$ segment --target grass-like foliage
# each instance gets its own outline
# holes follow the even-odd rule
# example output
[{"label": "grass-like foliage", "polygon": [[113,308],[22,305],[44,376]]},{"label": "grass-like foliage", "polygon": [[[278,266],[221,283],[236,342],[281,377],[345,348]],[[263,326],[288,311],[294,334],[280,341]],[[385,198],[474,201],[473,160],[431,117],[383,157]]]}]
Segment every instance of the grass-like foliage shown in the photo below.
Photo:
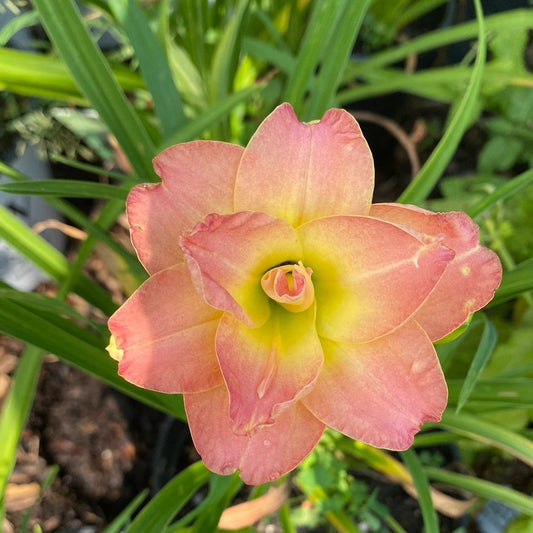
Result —
[{"label": "grass-like foliage", "polygon": [[[108,291],[87,275],[84,267],[96,248],[105,249],[125,297],[144,281],[146,274],[135,256],[109,232],[123,213],[125,199],[133,184],[158,181],[151,159],[166,146],[199,138],[246,144],[261,121],[281,102],[291,103],[301,121],[318,120],[329,107],[368,108],[377,100],[404,93],[446,110],[447,118],[437,125],[427,120],[429,147],[421,146],[425,161],[397,200],[438,211],[466,211],[480,226],[482,244],[498,253],[504,268],[503,280],[490,306],[476,313],[457,337],[436,347],[449,389],[449,404],[440,423],[425,426],[411,449],[398,455],[366,446],[329,431],[309,457],[279,484],[288,483],[277,504],[270,506],[273,487],[263,486],[244,492],[239,478],[211,475],[202,463],[190,464],[147,502],[143,492],[104,531],[155,532],[215,531],[220,518],[231,517],[233,498],[275,514],[284,533],[295,533],[300,526],[342,532],[358,532],[362,522],[372,531],[405,531],[369,481],[368,471],[404,489],[419,502],[426,532],[439,532],[439,517],[478,513],[484,500],[496,500],[518,511],[523,524],[533,525],[533,498],[517,489],[446,469],[439,456],[442,446],[452,446],[471,473],[475,454],[484,449],[533,467],[532,419],[533,407],[533,160],[531,153],[533,110],[533,76],[524,61],[533,12],[519,9],[484,15],[479,0],[473,0],[473,18],[456,24],[445,0],[392,1],[388,0],[158,0],[35,0],[0,31],[0,116],[8,131],[25,132],[26,145],[38,139],[51,162],[85,172],[86,180],[48,179],[35,181],[1,161],[0,197],[40,196],[84,235],[68,258],[22,222],[17,213],[0,204],[0,239],[55,282],[55,296],[20,291],[3,281],[0,286],[0,333],[26,343],[2,404],[0,423],[0,524],[6,514],[6,488],[16,461],[17,447],[31,408],[44,353],[50,353],[165,414],[186,421],[182,398],[137,388],[117,376],[116,363],[104,351],[109,339],[106,320],[119,306]],[[28,97],[59,128],[86,148],[91,157],[76,161],[63,150],[42,120],[36,123],[26,104]],[[453,161],[471,129],[482,132],[477,161],[459,176]],[[47,38],[34,43],[34,52],[11,49],[8,44],[18,30],[37,26],[44,29]],[[464,53],[458,60],[415,66],[412,61],[460,44]],[[68,295],[75,294],[96,311],[87,316],[69,305]],[[417,21],[435,16],[447,23],[417,34]],[[104,53],[95,37],[107,32],[116,40],[113,51]],[[239,525],[239,531],[254,531],[253,522],[262,518],[261,512]],[[464,492],[462,501],[440,491],[443,484]],[[90,200],[98,208],[87,214],[73,198]]]}]

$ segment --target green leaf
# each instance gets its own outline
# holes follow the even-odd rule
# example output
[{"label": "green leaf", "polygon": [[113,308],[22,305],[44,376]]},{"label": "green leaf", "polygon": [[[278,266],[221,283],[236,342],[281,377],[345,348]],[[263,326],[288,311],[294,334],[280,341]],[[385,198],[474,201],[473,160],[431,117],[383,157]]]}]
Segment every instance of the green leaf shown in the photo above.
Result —
[{"label": "green leaf", "polygon": [[418,204],[427,197],[435,186],[455,152],[457,147],[473,116],[481,86],[486,54],[486,42],[484,20],[480,0],[474,0],[478,25],[478,47],[476,59],[471,78],[464,95],[456,109],[447,128],[438,144],[416,177],[400,196],[398,202]]},{"label": "green leaf", "polygon": [[[56,298],[50,297],[43,294],[23,292],[16,290],[0,284],[0,301],[10,300],[42,315],[66,317],[80,321],[90,328],[100,336],[102,337],[103,341],[102,347],[106,346],[104,338],[108,336],[108,332],[106,327],[95,323],[89,318],[78,312],[66,303]],[[80,330],[85,333],[90,334],[84,330]],[[62,321],[63,325],[66,322]]]},{"label": "green leaf", "polygon": [[[88,102],[80,92],[64,63],[58,58],[54,56],[27,52],[5,48],[0,48],[0,89],[6,89],[16,93],[27,95],[66,101],[73,104],[88,106]],[[131,91],[144,88],[144,82],[139,76],[123,68],[113,68],[113,75],[124,90]]]},{"label": "green leaf", "polygon": [[239,42],[241,36],[244,17],[248,9],[250,0],[239,0],[234,10],[230,21],[224,30],[215,50],[211,67],[211,102],[214,104],[227,96],[230,91],[236,67],[240,49]]},{"label": "green leaf", "polygon": [[103,55],[95,44],[87,30],[73,0],[34,0],[33,4],[39,13],[42,22],[50,38],[63,58],[79,88],[99,114],[114,135],[138,175],[152,181],[156,179],[150,161],[155,154],[155,148],[144,126],[127,100]]},{"label": "green leaf", "polygon": [[109,131],[106,125],[100,119],[98,115],[81,110],[63,107],[56,107],[49,109],[50,116],[68,129],[82,141],[100,158],[104,161],[108,161],[114,158],[113,150],[109,142]]},{"label": "green leaf", "polygon": [[208,531],[215,531],[221,515],[237,492],[242,485],[237,473],[231,476],[223,476],[212,474],[210,480],[209,493],[208,497],[209,503],[202,511],[195,522],[191,533],[202,533]]},{"label": "green leaf", "polygon": [[248,37],[244,37],[242,44],[242,49],[256,59],[267,63],[277,68],[282,72],[286,74],[290,74],[296,66],[295,58],[288,52],[280,49],[273,45],[256,38]]},{"label": "green leaf", "polygon": [[533,182],[533,169],[530,169],[511,180],[504,185],[497,188],[483,199],[470,208],[467,212],[472,218],[476,218],[486,210],[494,205],[498,202],[503,200],[517,193]]},{"label": "green leaf", "polygon": [[[353,62],[348,66],[343,80],[348,81],[364,73],[374,71],[384,66],[394,64],[413,54],[420,54],[429,50],[439,48],[454,43],[469,40],[479,35],[479,22],[472,21],[427,33],[413,39],[404,44],[393,47],[382,52],[376,53],[361,62]],[[503,29],[510,29],[514,32],[529,30],[533,25],[533,12],[529,9],[516,9],[488,16],[485,20],[487,32],[497,32]]]},{"label": "green leaf", "polygon": [[90,174],[93,174],[99,176],[105,176],[111,179],[119,180],[123,183],[127,183],[131,187],[141,180],[139,177],[125,174],[120,172],[117,172],[102,168],[101,166],[82,163],[80,161],[72,160],[57,154],[50,154],[50,159],[63,165],[78,169]]},{"label": "green leaf", "polygon": [[40,180],[10,183],[0,183],[0,191],[12,194],[47,196],[55,196],[73,198],[96,198],[119,199],[125,200],[130,188],[128,188],[100,183],[77,180],[68,180],[54,179],[52,180]]},{"label": "green leaf", "polygon": [[111,524],[104,529],[102,533],[120,533],[124,530],[124,526],[131,522],[133,514],[134,514],[148,495],[149,491],[145,489],[131,501],[123,511],[113,520]]},{"label": "green leaf", "polygon": [[416,454],[411,448],[400,453],[403,461],[408,469],[412,477],[414,485],[416,489],[418,500],[422,514],[424,525],[424,529],[425,533],[439,533],[439,524],[437,514],[431,498],[429,482],[426,475]]},{"label": "green leaf", "polygon": [[[167,57],[174,81],[182,97],[189,105],[195,109],[205,109],[207,105],[207,97],[206,88],[199,70],[183,47],[176,45],[174,37],[170,32],[169,23],[170,18],[168,15],[170,7],[170,0],[161,0],[160,4],[158,20],[158,36],[166,51]],[[187,21],[188,28],[195,28],[194,35],[197,39],[204,39],[204,33],[198,27],[198,25]]]},{"label": "green leaf", "polygon": [[528,291],[533,290],[533,259],[532,259],[521,262],[514,270],[504,272],[500,286],[496,291],[494,298],[488,305],[487,307],[491,307],[513,299]]},{"label": "green leaf", "polygon": [[[138,279],[140,284],[146,277],[146,273],[137,258],[133,256],[106,233],[106,227],[102,227],[99,223],[95,223],[68,202],[52,196],[46,196],[46,201],[73,222],[106,245],[114,252],[123,259],[130,273]],[[117,306],[111,301],[110,296],[99,287],[82,278],[76,282],[75,290],[88,301],[108,314],[113,313]],[[0,172],[21,183],[33,181],[0,161]],[[60,261],[66,265],[63,276],[68,275],[67,271],[68,265],[63,257]],[[123,212],[123,201],[117,208],[118,212]],[[16,237],[11,243],[17,250],[18,248]],[[47,269],[40,266],[55,279],[59,279]],[[28,238],[23,232],[21,236],[23,241]],[[115,220],[116,216],[109,222],[111,223]],[[23,249],[19,250],[24,254]],[[2,231],[0,227],[0,236]],[[26,256],[31,260],[33,258]],[[48,252],[43,255],[47,256]]]},{"label": "green leaf", "polygon": [[32,26],[38,22],[38,15],[33,11],[28,11],[18,15],[5,24],[0,31],[0,46],[5,46],[14,34],[23,29]]},{"label": "green leaf", "polygon": [[139,388],[123,380],[117,373],[117,364],[104,351],[101,347],[101,339],[94,336],[93,344],[87,341],[87,332],[69,321],[58,316],[54,316],[52,320],[44,314],[29,310],[11,300],[4,300],[0,308],[0,331],[6,334],[38,347],[54,354],[64,361],[96,376],[103,381],[124,393],[146,404],[183,420],[186,419],[180,395],[167,395]]},{"label": "green leaf", "polygon": [[288,80],[282,99],[292,104],[297,114],[301,117],[303,110],[305,92],[309,89],[314,74],[324,54],[324,42],[328,40],[333,32],[344,10],[346,0],[317,0],[313,5],[311,17],[306,29],[297,57],[295,68]]},{"label": "green leaf", "polygon": [[498,332],[500,339],[488,364],[483,373],[483,379],[488,380],[494,378],[498,379],[505,378],[533,378],[533,343],[530,342],[533,337],[533,308],[530,307],[521,317],[519,321],[505,321],[497,323]]},{"label": "green leaf", "polygon": [[[529,378],[516,377],[518,378],[501,378],[486,380],[479,380],[471,394],[468,406],[469,411],[477,410],[486,411],[496,409],[510,409],[523,407],[528,408],[533,408],[533,380]],[[449,405],[451,406],[457,403],[458,396],[463,385],[463,379],[448,379],[449,397]]]},{"label": "green leaf", "polygon": [[151,30],[143,13],[134,0],[109,0],[108,4],[114,16],[122,26],[135,51],[143,77],[154,101],[155,111],[161,125],[162,132],[164,137],[169,136],[186,123],[182,102],[173,80],[169,65],[162,47]]},{"label": "green leaf", "polygon": [[0,237],[2,238],[16,250],[45,272],[55,279],[61,279],[68,274],[68,263],[62,254],[40,236],[36,234],[18,218],[0,204]]},{"label": "green leaf", "polygon": [[484,327],[480,342],[469,368],[459,395],[456,408],[456,412],[460,411],[467,401],[493,352],[497,339],[497,331],[493,324],[483,314]]},{"label": "green leaf", "polygon": [[15,464],[17,447],[28,416],[31,408],[38,380],[42,357],[42,351],[34,346],[27,346],[19,360],[17,369],[12,381],[9,391],[3,403],[0,420],[0,441],[2,445],[0,449],[0,519],[3,515],[5,491],[10,474]]},{"label": "green leaf", "polygon": [[[345,89],[340,90],[336,98],[337,104],[348,105],[358,100],[365,99],[395,92],[404,92],[447,103],[458,102],[464,95],[469,82],[472,78],[472,66],[456,65],[424,69],[413,73],[391,68],[382,68],[360,76],[367,83],[358,83]],[[484,67],[483,82],[483,98],[478,98],[477,106],[488,102],[497,85],[500,91],[512,89],[513,84],[519,83],[516,73],[502,68],[490,62]],[[533,82],[533,76],[525,78],[525,83]]]},{"label": "green leaf", "polygon": [[485,421],[479,417],[464,413],[454,413],[448,409],[444,412],[440,425],[456,433],[470,438],[496,447],[507,452],[531,466],[533,466],[533,442],[526,438],[514,432],[490,422]]},{"label": "green leaf", "polygon": [[207,105],[207,97],[206,90],[199,72],[184,49],[173,42],[173,40],[167,41],[167,49],[168,59],[172,72],[174,81],[185,101],[196,109],[205,109]]},{"label": "green leaf", "polygon": [[396,11],[394,18],[388,20],[393,24],[394,24],[395,28],[402,28],[408,23],[420,18],[427,13],[435,9],[442,4],[447,2],[447,0],[419,0],[415,2],[408,2],[402,6],[402,10]]},{"label": "green leaf", "polygon": [[[93,234],[83,241],[78,250],[78,254],[65,279],[60,289],[63,296],[65,296],[78,285],[80,279],[82,279],[82,271],[92,251],[99,241]],[[113,224],[124,209],[124,202],[117,200],[111,200],[100,210],[95,226],[100,231],[100,229],[105,230]],[[132,274],[136,275],[137,279],[140,281],[145,279],[145,273],[139,262],[127,254],[128,253],[121,254],[122,258],[126,260],[126,264],[130,267]],[[120,246],[119,249],[125,251]]]},{"label": "green leaf", "polygon": [[250,86],[231,94],[206,111],[196,117],[169,139],[166,139],[163,145],[158,148],[161,150],[175,144],[188,141],[200,137],[203,132],[219,123],[227,117],[236,106],[254,96],[264,88],[264,84],[258,84]]},{"label": "green leaf", "polygon": [[[45,272],[52,278],[58,281],[66,279],[70,272],[69,265],[65,257],[40,236],[36,234],[21,221],[2,206],[0,206],[0,236],[17,251]],[[86,278],[84,277],[77,280],[73,290],[88,301],[106,313],[111,314],[116,308],[108,293]]]},{"label": "green leaf", "polygon": [[343,73],[353,49],[354,43],[371,0],[346,1],[343,8],[339,10],[339,19],[334,30],[329,32],[329,38],[324,45],[326,59],[322,60],[320,69],[309,100],[305,108],[304,120],[319,119],[327,109],[332,106]]},{"label": "green leaf", "polygon": [[126,533],[161,533],[164,529],[179,511],[189,500],[202,485],[208,480],[210,473],[201,461],[193,464],[170,480],[163,488],[141,511],[130,526],[127,528]]},{"label": "green leaf", "polygon": [[278,516],[281,527],[283,533],[297,533],[297,531],[291,520],[290,513],[290,509],[288,504],[284,503],[280,508],[278,512]]},{"label": "green leaf", "polygon": [[431,467],[426,467],[425,470],[429,478],[435,481],[448,484],[473,493],[487,499],[493,499],[508,505],[529,516],[533,516],[533,498],[532,498],[512,489],[484,480],[474,477],[446,471],[442,469]]}]

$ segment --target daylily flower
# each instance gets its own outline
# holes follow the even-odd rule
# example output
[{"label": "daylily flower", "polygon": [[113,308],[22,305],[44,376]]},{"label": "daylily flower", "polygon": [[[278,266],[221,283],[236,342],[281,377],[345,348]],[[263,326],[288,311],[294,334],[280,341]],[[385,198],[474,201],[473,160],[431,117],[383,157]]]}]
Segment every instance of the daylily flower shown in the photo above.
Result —
[{"label": "daylily flower", "polygon": [[479,245],[478,228],[465,213],[434,213],[412,206],[393,204],[371,205],[374,177],[372,155],[357,123],[347,111],[330,109],[319,122],[300,124],[289,104],[283,104],[264,120],[246,148],[215,141],[190,142],[170,147],[156,157],[153,164],[163,183],[134,186],[126,203],[133,244],[150,277],[109,320],[112,339],[109,351],[119,362],[119,375],[138,386],[162,392],[183,394],[192,439],[206,466],[220,475],[239,471],[245,483],[256,484],[272,480],[296,467],[314,447],[326,426],[373,446],[397,450],[408,449],[422,422],[439,420],[447,402],[447,389],[432,342],[446,336],[490,300],[501,279],[501,265],[495,253]]}]

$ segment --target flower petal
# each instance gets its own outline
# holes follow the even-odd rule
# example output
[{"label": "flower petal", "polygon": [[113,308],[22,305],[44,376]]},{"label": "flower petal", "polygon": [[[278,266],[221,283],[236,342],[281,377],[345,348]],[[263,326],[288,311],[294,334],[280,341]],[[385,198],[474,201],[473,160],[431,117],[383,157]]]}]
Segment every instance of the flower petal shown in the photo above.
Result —
[{"label": "flower petal", "polygon": [[320,121],[307,124],[299,122],[290,104],[283,104],[275,109],[263,122],[250,141],[244,153],[239,169],[235,187],[235,209],[261,211],[285,219],[295,226],[316,218],[337,214],[367,214],[370,206],[374,180],[374,173],[372,155],[356,121],[348,112],[338,109],[329,110]]},{"label": "flower petal", "polygon": [[306,394],[316,379],[324,361],[321,345],[315,330],[315,315],[314,306],[305,312],[291,313],[274,304],[268,321],[261,327],[252,329],[247,327],[227,313],[221,319],[216,338],[216,349],[219,362],[230,395],[230,415],[232,422],[232,430],[238,434],[251,434],[261,426],[273,424],[278,415],[292,405],[297,399]]},{"label": "flower petal", "polygon": [[433,236],[439,236],[443,244],[455,251],[455,257],[446,268],[435,289],[417,312],[415,318],[428,334],[432,341],[442,338],[465,322],[469,315],[486,305],[493,297],[494,292],[501,282],[502,268],[498,256],[492,251],[480,245],[478,234],[479,228],[466,214],[461,212],[435,213],[412,206],[403,206],[395,204],[377,204],[371,207],[371,216],[411,228],[418,232]]},{"label": "flower petal", "polygon": [[225,387],[219,387],[206,392],[184,395],[185,407],[193,441],[206,466],[211,470],[222,475],[228,475],[239,469],[241,478],[246,484],[255,485],[275,480],[296,467],[312,450],[320,438],[325,425],[310,413],[301,402],[297,402],[286,411],[280,414],[273,425],[258,430],[251,436],[236,435],[231,430],[228,395]]},{"label": "flower petal", "polygon": [[215,353],[215,333],[221,313],[207,305],[197,294],[191,282],[187,266],[183,263],[159,272],[148,279],[109,320],[108,325],[114,337],[117,346],[123,353],[119,366],[119,373],[124,379],[144,388],[169,393],[195,392],[209,389],[221,383],[222,379]]},{"label": "flower petal", "polygon": [[322,218],[308,223],[298,228],[304,250],[303,264],[313,270],[313,281],[317,303],[317,331],[320,336],[343,342],[365,342],[385,334],[398,327],[416,312],[435,286],[453,255],[451,250],[443,246],[435,238],[424,242],[393,224],[367,217],[351,216]]},{"label": "flower petal", "polygon": [[229,215],[211,214],[190,233],[182,238],[180,242],[196,285],[210,305],[219,309],[231,312],[236,318],[249,326],[259,326],[265,322],[270,313],[269,300],[261,287],[261,278],[267,270],[286,261],[297,262],[302,252],[295,230],[286,222],[263,213],[242,212]]},{"label": "flower petal", "polygon": [[207,141],[197,141],[173,146],[158,155],[154,160],[154,168],[164,183],[138,185],[131,190],[126,205],[132,240],[140,260],[149,273],[153,273],[183,261],[183,254],[178,245],[178,239],[184,231],[190,231],[198,221],[203,220],[210,212],[227,213],[233,212],[233,188],[238,165],[243,152],[241,147],[221,142]]},{"label": "flower petal", "polygon": [[353,438],[374,446],[402,451],[410,446],[414,436],[423,422],[439,420],[447,402],[446,384],[433,346],[421,327],[412,320],[403,326],[389,335],[366,344],[345,344],[323,340],[325,356],[324,367],[314,388],[302,401],[325,424]]}]

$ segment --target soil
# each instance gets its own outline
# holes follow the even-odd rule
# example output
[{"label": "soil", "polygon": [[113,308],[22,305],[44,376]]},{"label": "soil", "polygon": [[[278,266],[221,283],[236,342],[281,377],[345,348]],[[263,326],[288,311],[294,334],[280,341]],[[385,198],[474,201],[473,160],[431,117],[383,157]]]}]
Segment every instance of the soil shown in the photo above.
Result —
[{"label": "soil", "polygon": [[[97,531],[119,513],[141,491],[151,486],[160,486],[186,464],[197,459],[193,447],[187,448],[188,444],[180,447],[181,460],[169,465],[168,457],[157,457],[156,450],[166,419],[164,415],[117,392],[86,373],[49,357],[43,364],[33,409],[23,435],[17,465],[10,482],[21,486],[42,483],[53,471],[53,464],[58,466],[57,475],[32,510],[30,523],[39,523],[43,532],[62,531],[79,531],[84,526],[94,526],[93,531]],[[7,505],[16,512],[8,512],[8,518],[15,524],[15,531],[19,531],[24,514],[15,500]],[[184,444],[189,440],[185,424],[178,423]]]}]

